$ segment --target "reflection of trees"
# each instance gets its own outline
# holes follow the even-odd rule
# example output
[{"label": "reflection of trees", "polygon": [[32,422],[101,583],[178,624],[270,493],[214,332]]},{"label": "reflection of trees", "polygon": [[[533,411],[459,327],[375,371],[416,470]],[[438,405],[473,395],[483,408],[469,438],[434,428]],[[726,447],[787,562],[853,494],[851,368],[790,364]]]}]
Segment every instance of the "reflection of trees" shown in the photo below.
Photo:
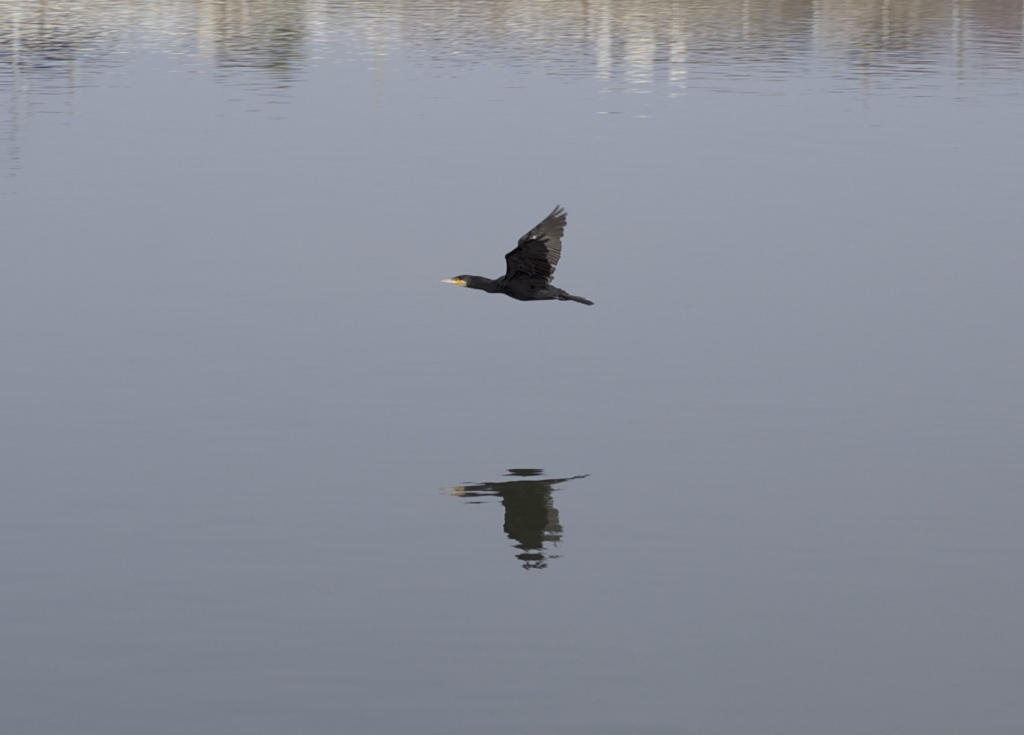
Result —
[{"label": "reflection of trees", "polygon": [[549,551],[560,543],[563,530],[552,497],[556,485],[576,479],[582,479],[585,475],[564,478],[538,479],[543,470],[531,469],[510,469],[506,475],[517,479],[490,483],[478,483],[450,488],[449,493],[481,503],[486,498],[496,497],[500,499],[505,511],[504,530],[519,551],[516,556],[527,569],[546,568],[548,559],[558,558]]},{"label": "reflection of trees", "polygon": [[[917,64],[940,54],[958,53],[958,34],[966,34],[987,53],[1019,57],[1023,10],[1018,0],[732,0],[724,3],[699,0],[591,0],[573,3],[538,0],[449,0],[443,3],[426,3],[413,0],[384,4],[371,0],[328,3],[329,14],[360,26],[364,36],[399,43],[438,63],[463,63],[485,59],[540,62],[577,68],[613,70],[618,66],[668,72],[673,64],[723,61],[732,64],[757,61],[776,62],[803,57],[810,48],[836,49],[838,59],[848,55],[856,66],[874,61],[883,67],[905,63]],[[997,42],[986,44],[996,34],[1017,38],[1016,48]]]},{"label": "reflection of trees", "polygon": [[381,49],[400,45],[433,62],[466,63],[487,59],[554,64],[582,73],[613,72],[619,66],[664,71],[708,59],[740,63],[801,57],[811,47],[835,50],[858,64],[920,63],[938,54],[959,53],[963,40],[986,54],[1021,60],[1022,6],[1018,0],[735,0],[715,3],[704,0],[589,0],[585,2],[551,2],[547,0],[448,0],[444,2],[357,0],[163,0],[151,3],[119,0],[4,0],[0,20],[0,65],[44,73],[63,70],[68,63],[112,63],[114,54],[129,43],[155,44],[162,50],[209,54],[218,65],[280,73],[295,66],[307,41],[341,34]]},{"label": "reflection of trees", "polygon": [[217,66],[251,68],[280,73],[289,71],[300,58],[311,20],[311,3],[307,0],[222,0],[218,2],[199,3],[199,35],[213,50]]},{"label": "reflection of trees", "polygon": [[0,61],[11,70],[44,77],[63,74],[70,64],[101,67],[116,62],[118,53],[138,47],[156,46],[158,50],[174,53],[209,54],[218,65],[279,72],[290,68],[301,56],[302,46],[313,24],[314,6],[323,5],[322,0],[167,0],[142,4],[128,0],[91,0],[87,3],[73,0],[4,0],[5,10],[0,13]]}]

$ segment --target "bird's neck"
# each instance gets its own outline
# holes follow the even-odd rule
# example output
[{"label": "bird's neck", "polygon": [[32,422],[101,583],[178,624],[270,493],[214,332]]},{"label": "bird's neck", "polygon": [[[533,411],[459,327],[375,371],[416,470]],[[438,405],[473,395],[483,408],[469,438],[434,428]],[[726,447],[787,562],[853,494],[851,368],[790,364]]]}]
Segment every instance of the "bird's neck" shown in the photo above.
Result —
[{"label": "bird's neck", "polygon": [[496,281],[485,277],[477,276],[470,276],[467,280],[466,287],[481,290],[492,293],[499,292],[499,287]]}]

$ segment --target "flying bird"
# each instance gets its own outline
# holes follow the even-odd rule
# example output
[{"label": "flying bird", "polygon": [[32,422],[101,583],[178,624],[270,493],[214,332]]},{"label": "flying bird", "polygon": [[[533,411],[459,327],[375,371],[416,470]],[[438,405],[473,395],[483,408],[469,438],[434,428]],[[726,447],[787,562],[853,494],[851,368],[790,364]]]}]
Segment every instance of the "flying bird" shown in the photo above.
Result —
[{"label": "flying bird", "polygon": [[504,276],[494,279],[472,275],[462,275],[442,280],[442,282],[485,291],[489,293],[501,293],[521,301],[548,300],[567,300],[593,306],[593,301],[569,293],[550,284],[561,255],[561,241],[566,223],[566,212],[562,207],[557,206],[546,218],[520,238],[516,247],[505,255],[506,271]]}]

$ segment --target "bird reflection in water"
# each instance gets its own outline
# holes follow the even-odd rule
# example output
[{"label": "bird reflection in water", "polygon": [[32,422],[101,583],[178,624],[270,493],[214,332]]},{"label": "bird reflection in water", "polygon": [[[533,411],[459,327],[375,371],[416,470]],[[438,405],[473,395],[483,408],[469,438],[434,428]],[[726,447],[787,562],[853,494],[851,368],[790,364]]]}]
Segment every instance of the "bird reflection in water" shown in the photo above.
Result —
[{"label": "bird reflection in water", "polygon": [[541,569],[546,568],[548,560],[559,557],[549,551],[560,543],[563,531],[559,518],[558,510],[554,507],[552,493],[559,484],[588,477],[584,475],[562,478],[540,479],[543,469],[510,469],[506,476],[516,479],[487,483],[478,483],[446,488],[450,494],[467,499],[474,503],[483,503],[487,497],[499,497],[505,510],[504,530],[519,551],[516,555],[525,569]]}]

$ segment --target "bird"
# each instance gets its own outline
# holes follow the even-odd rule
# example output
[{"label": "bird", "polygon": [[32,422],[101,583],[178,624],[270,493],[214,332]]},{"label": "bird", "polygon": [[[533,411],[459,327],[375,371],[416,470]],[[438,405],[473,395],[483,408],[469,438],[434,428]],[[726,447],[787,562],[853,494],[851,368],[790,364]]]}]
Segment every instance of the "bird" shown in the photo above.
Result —
[{"label": "bird", "polygon": [[558,300],[594,305],[590,300],[567,292],[550,284],[561,255],[561,241],[566,223],[566,211],[559,205],[538,224],[519,239],[516,247],[505,255],[506,265],[506,275],[495,279],[472,275],[461,275],[445,279],[440,282],[486,291],[490,293],[501,293],[521,301]]}]

